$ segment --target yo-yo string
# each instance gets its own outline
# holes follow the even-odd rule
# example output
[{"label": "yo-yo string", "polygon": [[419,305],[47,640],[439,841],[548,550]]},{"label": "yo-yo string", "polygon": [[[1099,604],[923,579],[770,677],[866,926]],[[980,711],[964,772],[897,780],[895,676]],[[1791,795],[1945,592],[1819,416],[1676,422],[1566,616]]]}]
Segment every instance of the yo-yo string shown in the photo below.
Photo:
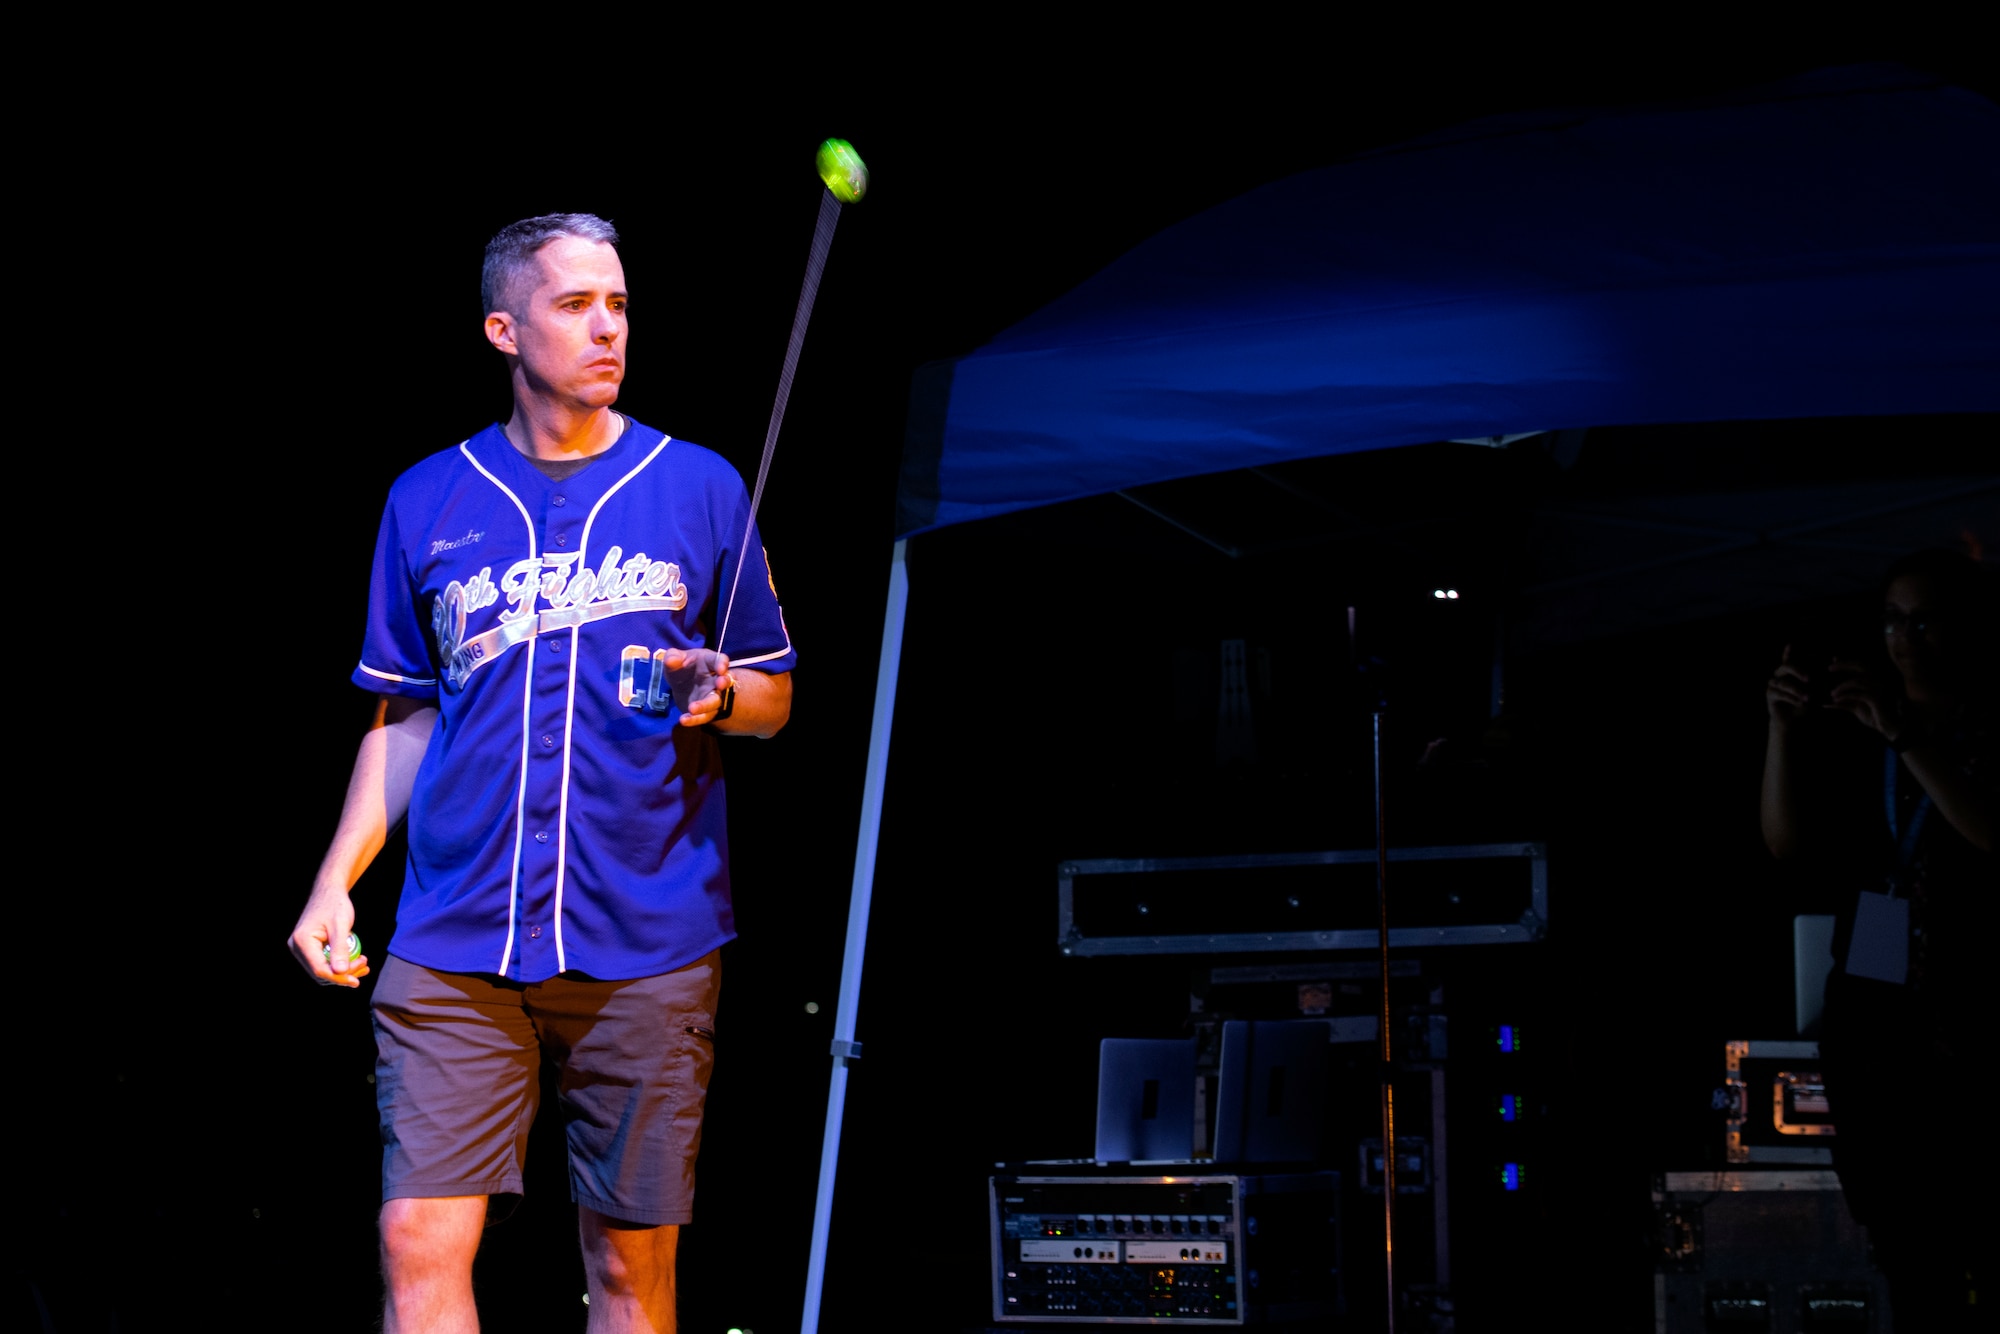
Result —
[{"label": "yo-yo string", "polygon": [[720,628],[714,645],[719,654],[726,637],[735,596],[788,400],[802,346],[841,207],[832,192],[823,190],[816,228],[764,446]]}]

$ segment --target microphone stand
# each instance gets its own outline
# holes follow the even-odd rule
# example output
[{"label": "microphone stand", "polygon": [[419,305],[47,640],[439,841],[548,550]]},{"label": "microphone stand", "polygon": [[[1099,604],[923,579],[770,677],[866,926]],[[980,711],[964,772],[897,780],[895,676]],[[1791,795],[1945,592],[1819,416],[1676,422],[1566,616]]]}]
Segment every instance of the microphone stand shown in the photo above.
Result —
[{"label": "microphone stand", "polygon": [[1347,607],[1351,664],[1365,680],[1374,668],[1372,726],[1379,982],[1379,1074],[1382,1156],[1381,1184],[1383,1193],[1385,1325],[1388,1334],[1394,1334],[1397,1304],[1394,1274],[1393,1210],[1396,1193],[1396,1168],[1391,1021],[1386,828],[1383,747],[1387,699],[1379,662],[1360,657],[1357,634],[1357,607]]},{"label": "microphone stand", "polygon": [[1394,1334],[1396,1314],[1396,1292],[1394,1276],[1393,1207],[1396,1194],[1396,1166],[1390,997],[1390,977],[1385,807],[1383,772],[1383,730],[1385,710],[1379,695],[1373,714],[1373,767],[1375,806],[1377,907],[1378,911],[1380,1100],[1383,1154],[1382,1174],[1386,1305],[1386,1330]]}]

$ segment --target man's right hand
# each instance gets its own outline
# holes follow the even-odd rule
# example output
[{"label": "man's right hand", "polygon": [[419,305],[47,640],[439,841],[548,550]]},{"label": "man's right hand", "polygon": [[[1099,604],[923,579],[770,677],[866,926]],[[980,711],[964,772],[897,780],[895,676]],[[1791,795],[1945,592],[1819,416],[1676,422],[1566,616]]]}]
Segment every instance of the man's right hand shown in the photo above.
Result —
[{"label": "man's right hand", "polygon": [[[379,697],[373,720],[358,749],[338,827],[314,882],[313,891],[287,943],[299,964],[321,984],[355,987],[369,971],[365,957],[347,958],[346,944],[354,916],[347,889],[357,882],[408,810],[416,773],[440,714],[433,699]],[[321,951],[330,944],[334,952],[331,959]]]},{"label": "man's right hand", "polygon": [[[345,947],[355,919],[349,893],[332,886],[319,886],[312,894],[288,941],[295,958],[320,984],[355,988],[370,971],[366,955],[348,957]],[[330,959],[326,951],[330,944],[332,948]]]},{"label": "man's right hand", "polygon": [[1781,728],[1788,728],[1806,715],[1810,706],[1810,677],[1793,662],[1791,645],[1786,645],[1780,663],[1767,684],[1766,698],[1768,711],[1773,724]]}]

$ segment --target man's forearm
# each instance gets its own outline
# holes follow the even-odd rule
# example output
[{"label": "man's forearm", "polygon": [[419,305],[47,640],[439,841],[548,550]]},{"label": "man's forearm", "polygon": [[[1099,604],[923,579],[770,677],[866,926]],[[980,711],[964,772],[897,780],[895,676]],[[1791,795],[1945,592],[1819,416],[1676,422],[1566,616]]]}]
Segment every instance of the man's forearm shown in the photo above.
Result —
[{"label": "man's forearm", "polygon": [[771,737],[784,727],[789,718],[792,694],[791,673],[768,674],[749,669],[731,671],[737,695],[729,718],[709,724],[718,732],[734,735],[751,735],[763,738]]},{"label": "man's forearm", "polygon": [[382,848],[390,831],[407,816],[415,777],[437,717],[436,707],[386,697],[378,706],[375,719],[360,744],[337,829],[316,878],[316,887],[332,886],[344,891],[351,888]]}]

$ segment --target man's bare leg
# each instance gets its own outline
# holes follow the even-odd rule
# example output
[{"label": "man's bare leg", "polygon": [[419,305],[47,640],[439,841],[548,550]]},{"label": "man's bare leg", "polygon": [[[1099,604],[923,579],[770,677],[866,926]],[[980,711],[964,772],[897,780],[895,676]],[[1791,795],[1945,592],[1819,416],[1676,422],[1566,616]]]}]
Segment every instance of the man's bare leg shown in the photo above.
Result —
[{"label": "man's bare leg", "polygon": [[472,1270],[486,1215],[487,1196],[400,1198],[386,1202],[380,1216],[382,1263],[386,1289],[383,1334],[477,1334],[478,1322],[473,1296]]},{"label": "man's bare leg", "polygon": [[579,1205],[580,1234],[590,1299],[588,1334],[674,1334],[677,1329],[675,1271],[678,1231],[677,1225],[648,1226],[625,1223]]}]

